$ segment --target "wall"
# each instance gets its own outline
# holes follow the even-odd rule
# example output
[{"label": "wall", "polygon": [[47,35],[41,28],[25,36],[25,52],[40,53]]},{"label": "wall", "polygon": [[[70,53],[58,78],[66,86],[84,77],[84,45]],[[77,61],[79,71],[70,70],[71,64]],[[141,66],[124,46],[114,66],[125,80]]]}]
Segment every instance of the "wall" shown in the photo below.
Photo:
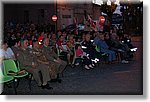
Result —
[{"label": "wall", "polygon": [[[29,22],[37,23],[41,24],[44,23],[42,24],[46,23],[47,24],[48,22],[52,23],[52,19],[51,18],[54,13],[55,7],[54,9],[54,4],[4,4],[4,21],[9,21],[13,20],[18,22],[23,23],[25,22],[25,18],[24,14],[25,15],[24,11],[29,11]],[[44,13],[44,17],[41,16],[41,9],[43,9]]]}]

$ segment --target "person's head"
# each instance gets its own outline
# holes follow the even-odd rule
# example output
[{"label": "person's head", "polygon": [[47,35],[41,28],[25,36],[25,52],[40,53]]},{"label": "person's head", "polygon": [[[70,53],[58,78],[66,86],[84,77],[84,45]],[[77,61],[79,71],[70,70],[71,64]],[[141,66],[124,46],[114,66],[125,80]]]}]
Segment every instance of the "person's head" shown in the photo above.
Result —
[{"label": "person's head", "polygon": [[128,34],[126,34],[122,35],[126,38],[128,38]]},{"label": "person's head", "polygon": [[33,48],[38,48],[39,47],[38,40],[34,40],[33,43]]},{"label": "person's head", "polygon": [[77,41],[76,39],[77,42],[81,42],[81,37],[77,37]]},{"label": "person's head", "polygon": [[64,39],[64,38],[62,34],[59,38],[60,41],[63,41]]},{"label": "person's head", "polygon": [[108,39],[110,38],[108,33],[105,33],[104,38],[105,39],[109,40]]},{"label": "person's head", "polygon": [[49,39],[47,38],[46,37],[43,41],[44,45],[47,46],[49,45]]},{"label": "person's head", "polygon": [[8,47],[8,43],[5,39],[2,44],[2,49],[6,50]]},{"label": "person's head", "polygon": [[62,32],[60,30],[58,33],[58,36],[61,36],[62,34]]},{"label": "person's head", "polygon": [[51,39],[56,39],[56,35],[54,33],[51,35]]},{"label": "person's head", "polygon": [[116,33],[112,33],[111,38],[112,39],[116,40],[115,39],[117,38],[117,34]]},{"label": "person's head", "polygon": [[20,46],[20,40],[16,39],[14,42],[13,46],[18,47]]},{"label": "person's head", "polygon": [[28,46],[28,40],[26,39],[22,41],[21,42],[21,47],[23,48],[27,48]]},{"label": "person's head", "polygon": [[80,44],[76,44],[75,47],[76,51],[78,49],[82,49],[81,45]]},{"label": "person's head", "polygon": [[74,39],[73,35],[70,35],[69,38],[69,40],[74,40]]},{"label": "person's head", "polygon": [[67,33],[65,31],[61,34],[65,37],[67,36]]},{"label": "person's head", "polygon": [[48,32],[47,38],[51,38],[52,35],[49,33]]},{"label": "person's head", "polygon": [[104,40],[104,35],[102,33],[98,35],[99,39]]},{"label": "person's head", "polygon": [[90,36],[91,38],[90,34],[86,34],[85,40],[88,41],[90,41]]}]

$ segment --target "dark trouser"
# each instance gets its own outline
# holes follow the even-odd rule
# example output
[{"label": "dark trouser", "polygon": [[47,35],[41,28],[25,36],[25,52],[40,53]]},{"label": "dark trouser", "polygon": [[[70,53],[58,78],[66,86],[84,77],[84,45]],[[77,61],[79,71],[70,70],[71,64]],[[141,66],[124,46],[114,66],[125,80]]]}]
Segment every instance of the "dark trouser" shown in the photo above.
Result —
[{"label": "dark trouser", "polygon": [[89,54],[89,58],[94,60],[96,58],[100,58],[100,55],[96,50],[92,49],[85,49],[87,50],[83,50],[87,53],[85,54]]},{"label": "dark trouser", "polygon": [[120,54],[121,61],[122,60],[126,60],[127,58],[127,51],[126,51],[122,48],[112,48],[111,50],[115,51],[115,52]]},{"label": "dark trouser", "polygon": [[61,74],[64,70],[66,67],[67,63],[65,61],[61,60],[61,64],[54,62],[50,62],[50,65],[49,70],[51,79],[56,79],[58,74]]},{"label": "dark trouser", "polygon": [[44,65],[45,64],[41,64],[35,68],[32,68],[31,66],[24,69],[27,71],[32,74],[33,74],[33,77],[38,84],[38,86],[41,86],[42,84],[42,82],[39,74],[40,70],[42,75],[43,81],[43,83],[48,83],[46,82],[50,81],[49,70],[48,71],[48,66]]},{"label": "dark trouser", "polygon": [[83,62],[85,65],[89,65],[92,64],[92,61],[85,56],[84,55],[83,59],[84,57]]}]

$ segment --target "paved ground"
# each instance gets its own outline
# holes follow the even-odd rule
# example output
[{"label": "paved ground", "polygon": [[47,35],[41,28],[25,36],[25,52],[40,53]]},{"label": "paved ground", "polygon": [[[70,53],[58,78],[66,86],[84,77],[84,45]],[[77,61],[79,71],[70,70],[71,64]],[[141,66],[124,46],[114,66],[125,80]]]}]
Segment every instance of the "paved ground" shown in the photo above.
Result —
[{"label": "paved ground", "polygon": [[[22,80],[18,88],[17,89],[17,93],[20,94],[53,94],[51,95],[58,94],[142,94],[142,85],[143,87],[142,72],[143,68],[142,63],[142,49],[143,51],[142,45],[142,41],[140,40],[137,41],[133,41],[134,45],[138,47],[138,52],[137,50],[135,59],[128,64],[124,64],[118,63],[109,65],[107,64],[99,64],[95,69],[87,70],[86,70],[81,67],[72,68],[68,67],[65,71],[64,73],[63,82],[61,83],[49,83],[53,88],[53,90],[47,90],[45,89],[43,90],[37,87],[37,85],[34,80],[33,82],[32,80],[32,88],[31,92],[28,88],[28,85],[26,80]],[[10,88],[5,87],[4,90],[3,94],[14,94],[12,89]]]}]

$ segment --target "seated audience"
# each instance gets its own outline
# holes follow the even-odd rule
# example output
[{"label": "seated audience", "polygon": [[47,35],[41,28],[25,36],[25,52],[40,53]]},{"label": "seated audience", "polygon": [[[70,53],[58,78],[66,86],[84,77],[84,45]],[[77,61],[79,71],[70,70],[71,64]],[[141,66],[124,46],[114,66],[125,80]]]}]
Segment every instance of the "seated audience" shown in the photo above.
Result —
[{"label": "seated audience", "polygon": [[91,43],[90,34],[86,34],[85,42],[84,40],[82,43],[82,47],[83,51],[87,53],[88,55],[89,53],[89,57],[93,62],[97,63],[98,60],[99,62],[100,54],[95,50],[95,46],[94,46],[92,41]]},{"label": "seated audience", "polygon": [[116,53],[114,51],[110,50],[109,51],[109,47],[104,40],[104,35],[102,33],[98,33],[100,34],[97,34],[97,36],[94,40],[94,43],[102,50],[100,51],[108,54],[108,62],[110,63],[116,59]]},{"label": "seated audience", "polygon": [[120,54],[121,59],[121,63],[128,63],[127,58],[127,51],[125,50],[125,46],[122,45],[119,40],[119,36],[118,38],[116,34],[112,34],[111,37],[111,39],[108,34],[105,34],[104,37],[105,41],[109,47],[109,49],[114,51],[119,54]]},{"label": "seated audience", "polygon": [[[77,44],[75,47],[76,51],[75,54],[76,52],[76,57],[80,57],[83,58],[83,62],[85,66],[85,70],[86,69],[94,68],[94,63],[92,67],[92,61],[91,60],[88,56],[82,49],[80,44]],[[76,65],[80,64],[78,63],[77,61]]]},{"label": "seated audience", "polygon": [[67,57],[68,64],[72,65],[71,64],[71,55],[73,55],[73,52],[70,50],[66,44],[66,43],[63,42],[63,38],[62,34],[59,38],[59,39],[57,43],[58,49],[60,50],[60,54],[63,55]]},{"label": "seated audience", "polygon": [[8,45],[7,41],[3,41],[5,42],[2,44],[2,49],[1,50],[4,56],[4,59],[6,60],[13,59],[11,60],[16,60],[15,55],[10,47],[8,47]]},{"label": "seated audience", "polygon": [[46,58],[46,59],[55,65],[53,66],[52,71],[55,73],[51,73],[55,76],[57,77],[52,78],[58,80],[59,76],[59,74],[61,74],[63,72],[66,67],[67,63],[59,58],[57,54],[50,48],[51,47],[47,45],[49,45],[49,39],[48,38],[44,39],[44,44],[42,50],[43,54]]},{"label": "seated audience", "polygon": [[[19,63],[21,70],[25,70],[34,75],[33,76],[33,77],[37,83],[39,87],[41,87],[43,89],[51,89],[53,88],[49,86],[48,81],[50,81],[49,71],[48,67],[42,64],[38,64],[36,59],[35,59],[36,57],[30,53],[27,49],[28,45],[28,40],[23,40],[21,43],[21,50],[18,57],[17,56],[17,61],[18,59]],[[42,76],[42,80],[41,80],[39,72],[41,72]]]}]

